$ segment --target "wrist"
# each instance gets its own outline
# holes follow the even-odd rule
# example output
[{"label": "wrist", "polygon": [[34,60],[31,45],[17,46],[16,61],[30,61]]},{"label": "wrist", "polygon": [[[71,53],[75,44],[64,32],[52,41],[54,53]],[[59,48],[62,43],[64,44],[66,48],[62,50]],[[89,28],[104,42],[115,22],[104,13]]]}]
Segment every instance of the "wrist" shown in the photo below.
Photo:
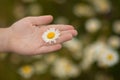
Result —
[{"label": "wrist", "polygon": [[10,33],[10,29],[8,28],[0,28],[0,52],[9,52],[9,45]]}]

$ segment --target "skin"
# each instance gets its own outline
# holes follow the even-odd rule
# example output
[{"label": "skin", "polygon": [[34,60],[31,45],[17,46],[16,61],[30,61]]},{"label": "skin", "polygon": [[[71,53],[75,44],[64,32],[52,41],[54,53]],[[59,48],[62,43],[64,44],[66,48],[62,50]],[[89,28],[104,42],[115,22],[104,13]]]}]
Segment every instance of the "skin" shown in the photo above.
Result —
[{"label": "skin", "polygon": [[[53,17],[51,15],[47,15],[47,16],[28,17],[26,17],[18,21],[9,27],[7,28],[0,28],[0,45],[1,49],[0,47],[0,52],[12,52],[23,55],[33,55],[47,53],[51,52],[56,51],[62,48],[62,43],[70,40],[75,36],[77,35],[77,31],[75,30],[73,26],[69,25],[53,24],[49,24],[53,21]],[[57,40],[57,42],[53,44],[51,44],[44,42],[42,38],[42,34],[48,29],[50,28],[55,28],[59,30],[61,35],[60,36]]]}]

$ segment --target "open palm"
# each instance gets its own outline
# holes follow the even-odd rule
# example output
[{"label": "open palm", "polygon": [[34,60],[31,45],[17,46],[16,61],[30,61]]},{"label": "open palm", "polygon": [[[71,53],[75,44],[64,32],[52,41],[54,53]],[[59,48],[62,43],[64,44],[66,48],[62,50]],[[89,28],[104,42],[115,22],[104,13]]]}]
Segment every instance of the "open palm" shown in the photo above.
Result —
[{"label": "open palm", "polygon": [[[9,45],[10,51],[15,52],[21,54],[28,55],[32,55],[37,54],[46,53],[58,50],[62,47],[61,44],[62,43],[66,41],[70,40],[75,36],[77,35],[77,32],[72,26],[68,25],[62,25],[48,24],[53,20],[52,16],[41,16],[37,17],[27,17],[22,19],[15,23],[9,28],[11,32],[10,33]],[[48,29],[50,28],[55,28],[59,30],[61,34],[60,37],[61,38],[58,38],[56,43],[52,44],[49,44],[43,41],[42,36],[44,32]]]}]

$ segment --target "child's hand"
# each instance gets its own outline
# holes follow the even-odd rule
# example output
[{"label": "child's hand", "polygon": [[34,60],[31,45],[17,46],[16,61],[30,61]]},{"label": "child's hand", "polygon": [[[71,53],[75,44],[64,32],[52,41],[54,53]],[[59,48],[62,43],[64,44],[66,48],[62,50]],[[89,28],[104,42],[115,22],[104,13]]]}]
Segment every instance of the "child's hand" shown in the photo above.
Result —
[{"label": "child's hand", "polygon": [[[77,32],[72,26],[68,25],[49,25],[50,22],[52,22],[53,18],[52,16],[40,16],[38,17],[27,17],[22,19],[15,23],[10,27],[9,28],[10,32],[9,37],[9,51],[25,55],[33,55],[37,54],[46,53],[54,51],[61,49],[61,43],[65,42],[66,41],[70,40],[75,36],[77,35]],[[60,32],[61,33],[60,38],[58,38],[56,43],[54,44],[49,44],[43,41],[42,36],[42,35],[47,29],[52,28],[52,27],[58,29]]]}]

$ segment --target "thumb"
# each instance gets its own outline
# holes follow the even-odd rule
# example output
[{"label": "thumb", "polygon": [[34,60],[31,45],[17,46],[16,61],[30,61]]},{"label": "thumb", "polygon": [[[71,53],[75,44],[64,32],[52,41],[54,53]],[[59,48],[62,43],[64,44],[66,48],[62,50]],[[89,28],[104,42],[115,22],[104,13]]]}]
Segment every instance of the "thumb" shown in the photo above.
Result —
[{"label": "thumb", "polygon": [[43,16],[33,17],[28,17],[28,18],[32,23],[34,25],[38,25],[36,26],[48,24],[52,22],[53,20],[53,16],[49,15],[45,15],[47,16]]}]

